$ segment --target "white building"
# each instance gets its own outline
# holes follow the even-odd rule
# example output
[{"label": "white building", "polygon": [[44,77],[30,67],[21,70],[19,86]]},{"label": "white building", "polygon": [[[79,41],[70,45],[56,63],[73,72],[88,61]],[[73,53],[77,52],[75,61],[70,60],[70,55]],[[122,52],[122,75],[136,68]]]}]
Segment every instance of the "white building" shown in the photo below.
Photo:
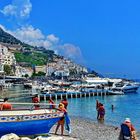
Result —
[{"label": "white building", "polygon": [[0,64],[0,73],[3,73],[4,72],[4,68],[2,64]]},{"label": "white building", "polygon": [[8,48],[3,45],[0,44],[0,64],[3,65],[16,65],[16,60],[14,54],[8,51]]},{"label": "white building", "polygon": [[46,68],[46,76],[51,76],[53,72],[55,72],[54,68],[50,66]]},{"label": "white building", "polygon": [[65,58],[61,59],[63,58],[58,59],[59,58],[55,59],[53,62],[48,63],[46,67],[46,76],[51,76],[53,72],[54,73],[55,73],[56,76],[64,75],[65,76],[69,76],[70,72],[70,70],[76,70],[77,73],[86,72],[88,72],[88,70],[84,67],[74,63],[74,62],[71,61]]},{"label": "white building", "polygon": [[28,68],[25,68],[20,66],[16,66],[16,70],[15,74],[17,77],[21,77],[26,75],[27,74],[30,78],[32,76],[33,70]]},{"label": "white building", "polygon": [[55,76],[61,76],[62,77],[69,76],[69,70],[59,70],[54,72]]}]

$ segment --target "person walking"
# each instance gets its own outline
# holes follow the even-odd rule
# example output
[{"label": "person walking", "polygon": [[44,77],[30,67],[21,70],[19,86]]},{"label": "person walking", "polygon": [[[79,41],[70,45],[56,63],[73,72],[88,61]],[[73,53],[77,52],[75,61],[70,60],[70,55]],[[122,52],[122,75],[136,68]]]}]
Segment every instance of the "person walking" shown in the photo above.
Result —
[{"label": "person walking", "polygon": [[131,122],[130,118],[126,118],[125,120],[121,125],[121,130],[119,140],[138,140],[136,134],[135,129]]},{"label": "person walking", "polygon": [[1,105],[1,110],[12,110],[12,106],[9,102],[8,104],[8,98],[4,98],[4,101]]}]

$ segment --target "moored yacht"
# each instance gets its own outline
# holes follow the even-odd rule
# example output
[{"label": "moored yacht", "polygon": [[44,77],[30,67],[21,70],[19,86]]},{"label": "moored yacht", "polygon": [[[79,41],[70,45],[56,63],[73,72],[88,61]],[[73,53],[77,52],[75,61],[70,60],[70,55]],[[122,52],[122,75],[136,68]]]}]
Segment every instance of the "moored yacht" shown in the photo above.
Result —
[{"label": "moored yacht", "polygon": [[30,81],[24,83],[24,88],[32,88],[32,82],[28,82]]},{"label": "moored yacht", "polygon": [[139,87],[139,86],[132,83],[130,83],[126,82],[128,83],[122,82],[118,83],[114,83],[112,87],[113,90],[117,89],[115,90],[120,90],[125,93],[132,93],[137,91]]},{"label": "moored yacht", "polygon": [[120,89],[110,89],[106,91],[110,94],[108,95],[123,95],[125,93]]}]

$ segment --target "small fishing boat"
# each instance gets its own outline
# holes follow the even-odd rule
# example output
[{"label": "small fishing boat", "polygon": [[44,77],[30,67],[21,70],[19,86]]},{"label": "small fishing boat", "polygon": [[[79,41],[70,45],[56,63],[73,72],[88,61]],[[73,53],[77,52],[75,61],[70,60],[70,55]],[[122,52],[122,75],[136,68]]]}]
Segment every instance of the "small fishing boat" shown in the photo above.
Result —
[{"label": "small fishing boat", "polygon": [[36,110],[34,109],[20,109],[0,111],[0,136],[11,133],[14,133],[21,136],[22,135],[33,135],[49,133],[50,130],[53,125],[58,121],[59,121],[62,116],[63,116],[63,112],[58,110],[59,109],[49,109],[41,108]]}]

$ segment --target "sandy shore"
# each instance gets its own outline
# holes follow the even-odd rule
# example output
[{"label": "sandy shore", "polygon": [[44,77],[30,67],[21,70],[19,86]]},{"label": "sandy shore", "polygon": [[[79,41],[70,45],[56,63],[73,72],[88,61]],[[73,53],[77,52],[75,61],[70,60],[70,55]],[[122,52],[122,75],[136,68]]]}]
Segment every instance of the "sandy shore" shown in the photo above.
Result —
[{"label": "sandy shore", "polygon": [[[81,119],[82,118],[71,118],[71,122],[72,134],[71,132],[70,136],[66,136],[68,135],[66,131],[65,133],[66,137],[63,139],[75,138],[77,140],[118,140],[119,134],[120,132],[120,128],[118,128],[114,126],[109,126],[102,124],[98,123],[94,123],[93,121]],[[56,126],[54,126],[51,131],[52,135],[54,133],[55,129]],[[139,140],[140,140],[140,134],[138,131],[137,134]],[[57,133],[60,134],[60,132]]]}]

